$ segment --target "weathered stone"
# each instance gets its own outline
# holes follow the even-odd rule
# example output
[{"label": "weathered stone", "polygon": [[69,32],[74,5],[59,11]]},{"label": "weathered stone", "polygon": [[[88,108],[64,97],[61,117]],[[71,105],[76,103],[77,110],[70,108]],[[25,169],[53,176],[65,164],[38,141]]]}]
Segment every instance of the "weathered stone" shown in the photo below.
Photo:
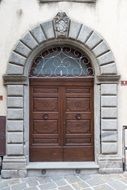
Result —
[{"label": "weathered stone", "polygon": [[9,97],[10,95],[13,96],[23,96],[23,85],[8,85],[7,88],[7,93]]},{"label": "weathered stone", "polygon": [[53,178],[53,180],[57,185],[58,186],[62,186],[67,185],[67,183],[63,177],[62,180],[60,176],[59,175],[60,179],[57,179]]},{"label": "weathered stone", "polygon": [[57,187],[55,183],[51,182],[49,183],[43,184],[38,187],[42,190],[51,189],[52,189]]},{"label": "weathered stone", "polygon": [[28,57],[29,53],[30,55],[31,49],[29,48],[20,41],[19,42],[16,47],[15,50],[16,52],[20,53],[20,54],[25,56]]},{"label": "weathered stone", "polygon": [[22,131],[23,131],[23,120],[7,120],[7,130],[10,131],[19,131],[17,132]]},{"label": "weathered stone", "polygon": [[39,184],[36,178],[26,177],[28,178],[24,178],[23,181],[23,182],[27,183],[30,187],[35,186],[37,186]]},{"label": "weathered stone", "polygon": [[8,97],[7,102],[7,106],[11,108],[11,107],[18,108],[22,108],[23,106],[23,97]]},{"label": "weathered stone", "polygon": [[80,31],[79,35],[77,39],[82,42],[85,42],[88,38],[92,32],[92,29],[89,28],[85,26],[82,26],[82,27]]},{"label": "weathered stone", "polygon": [[23,74],[23,67],[21,66],[16,65],[9,63],[7,71],[7,74]]},{"label": "weathered stone", "polygon": [[23,132],[8,132],[7,137],[7,143],[23,143]]},{"label": "weathered stone", "polygon": [[27,188],[26,183],[20,183],[16,184],[12,186],[11,187],[12,190],[22,190],[26,188],[26,186]]},{"label": "weathered stone", "polygon": [[[23,155],[23,144],[8,144],[7,147],[7,155]],[[14,165],[13,167],[15,167]]]},{"label": "weathered stone", "polygon": [[119,190],[126,190],[127,186],[127,184],[125,184],[122,182],[116,181],[118,180],[112,180],[114,181],[109,181],[108,184],[112,187],[114,188],[112,189]]},{"label": "weathered stone", "polygon": [[106,107],[102,107],[101,116],[101,118],[109,118],[109,119],[113,118],[117,118],[117,108]]},{"label": "weathered stone", "polygon": [[75,22],[71,21],[70,23],[69,36],[71,38],[76,39],[77,38],[80,31],[81,25],[80,23]]},{"label": "weathered stone", "polygon": [[[18,170],[18,175],[19,173],[19,171],[24,172],[25,169],[26,171],[26,158],[24,156],[17,153],[17,155],[11,155],[11,154],[8,156],[4,156],[2,168],[4,170],[11,170],[15,169],[13,170]],[[21,153],[21,146],[23,150],[23,144],[7,144],[7,147],[11,148],[13,147],[14,152],[15,150],[14,151],[16,145],[18,150],[19,147]],[[20,176],[16,176],[18,177]]]},{"label": "weathered stone", "polygon": [[93,32],[91,36],[89,38],[85,44],[91,49],[95,47],[102,39],[101,37],[94,32]]},{"label": "weathered stone", "polygon": [[101,134],[101,141],[104,142],[116,142],[117,140],[117,135],[118,137],[117,133],[119,132],[115,131],[102,131]]},{"label": "weathered stone", "polygon": [[12,52],[10,57],[9,60],[10,63],[14,63],[18,65],[22,65],[23,66],[25,64],[26,58],[17,53],[13,52]]},{"label": "weathered stone", "polygon": [[[127,129],[124,129],[124,133],[125,137],[123,135],[124,140],[123,138],[124,144],[124,145],[127,149]],[[126,158],[127,158],[127,157],[126,156]]]},{"label": "weathered stone", "polygon": [[106,42],[104,41],[103,41],[97,45],[92,51],[95,55],[96,57],[108,51],[109,49],[109,48]]},{"label": "weathered stone", "polygon": [[116,63],[112,63],[104,65],[103,64],[100,68],[101,70],[101,74],[117,74],[116,65]]},{"label": "weathered stone", "polygon": [[24,170],[22,169],[20,170],[18,170],[18,175],[20,178],[24,178],[27,177],[27,170],[25,168]]},{"label": "weathered stone", "polygon": [[15,176],[16,178],[17,174],[17,170],[2,170],[1,173],[2,178],[7,179],[8,179]]},{"label": "weathered stone", "polygon": [[28,33],[20,40],[30,48],[33,49],[38,46],[38,43],[37,42],[30,33]]},{"label": "weathered stone", "polygon": [[41,24],[47,38],[47,39],[52,38],[56,37],[55,36],[54,32],[53,25],[52,21],[51,21]]},{"label": "weathered stone", "polygon": [[111,51],[109,52],[108,52],[102,55],[97,58],[98,61],[100,66],[104,64],[105,64],[109,63],[114,62],[114,57]]},{"label": "weathered stone", "polygon": [[118,103],[117,102],[117,96],[101,96],[101,106],[109,106],[110,107],[115,106],[116,107]]},{"label": "weathered stone", "polygon": [[104,95],[116,95],[117,93],[117,84],[101,84],[101,94]]},{"label": "weathered stone", "polygon": [[10,109],[9,107],[7,115],[8,117],[8,119],[23,119],[23,109]]},{"label": "weathered stone", "polygon": [[104,185],[99,185],[95,187],[94,186],[94,190],[111,190],[111,187],[107,184],[102,184]]},{"label": "weathered stone", "polygon": [[32,30],[31,31],[31,32],[38,42],[41,43],[46,39],[44,34],[40,25],[38,26]]},{"label": "weathered stone", "polygon": [[115,142],[102,142],[102,154],[112,154],[117,153],[117,143]]},{"label": "weathered stone", "polygon": [[97,186],[97,185],[105,183],[105,181],[98,175],[97,177],[96,175],[94,176],[90,179],[86,179],[86,182],[91,186]]},{"label": "weathered stone", "polygon": [[104,130],[117,130],[117,119],[101,119],[101,129]]}]

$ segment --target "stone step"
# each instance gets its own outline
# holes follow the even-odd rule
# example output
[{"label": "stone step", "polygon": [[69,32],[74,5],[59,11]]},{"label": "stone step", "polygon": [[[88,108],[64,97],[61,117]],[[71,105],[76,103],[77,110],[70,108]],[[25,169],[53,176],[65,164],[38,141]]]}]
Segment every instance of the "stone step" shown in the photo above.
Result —
[{"label": "stone step", "polygon": [[27,167],[28,175],[28,176],[32,177],[33,176],[43,176],[43,175],[47,176],[60,175],[64,176],[68,174],[93,174],[98,173],[99,166],[94,162],[42,162],[36,162],[32,163],[29,163]]}]

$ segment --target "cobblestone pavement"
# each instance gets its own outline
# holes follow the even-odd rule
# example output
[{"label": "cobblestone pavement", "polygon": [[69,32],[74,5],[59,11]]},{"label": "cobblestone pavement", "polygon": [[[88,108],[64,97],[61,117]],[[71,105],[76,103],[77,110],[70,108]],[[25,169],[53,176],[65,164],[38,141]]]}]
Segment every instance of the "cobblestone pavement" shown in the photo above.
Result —
[{"label": "cobblestone pavement", "polygon": [[99,174],[87,175],[67,175],[63,177],[64,176],[46,177],[33,177],[9,179],[1,179],[0,177],[0,190],[127,190],[127,173],[122,173],[124,174],[107,174],[103,175]]}]

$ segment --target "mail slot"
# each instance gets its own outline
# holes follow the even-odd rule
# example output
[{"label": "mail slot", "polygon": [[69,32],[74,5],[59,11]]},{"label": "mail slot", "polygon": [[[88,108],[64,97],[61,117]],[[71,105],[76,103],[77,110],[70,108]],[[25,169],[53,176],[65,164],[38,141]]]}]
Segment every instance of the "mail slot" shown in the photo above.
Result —
[{"label": "mail slot", "polygon": [[6,155],[5,154],[5,145],[6,139],[5,138],[6,136],[5,131],[6,121],[6,117],[4,116],[0,116],[0,156]]}]

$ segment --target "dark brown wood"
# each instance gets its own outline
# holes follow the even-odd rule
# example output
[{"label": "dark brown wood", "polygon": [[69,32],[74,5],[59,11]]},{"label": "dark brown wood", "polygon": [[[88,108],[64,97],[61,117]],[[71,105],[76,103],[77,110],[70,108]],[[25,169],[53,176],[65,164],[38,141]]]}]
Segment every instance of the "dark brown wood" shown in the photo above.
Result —
[{"label": "dark brown wood", "polygon": [[94,160],[94,139],[93,116],[93,79],[89,78],[83,79],[84,78],[72,79],[41,79],[30,79],[30,161],[90,161]]},{"label": "dark brown wood", "polygon": [[5,139],[6,135],[5,133],[6,121],[6,117],[4,116],[0,116],[0,156],[6,155],[5,154],[5,149],[6,137]]}]

